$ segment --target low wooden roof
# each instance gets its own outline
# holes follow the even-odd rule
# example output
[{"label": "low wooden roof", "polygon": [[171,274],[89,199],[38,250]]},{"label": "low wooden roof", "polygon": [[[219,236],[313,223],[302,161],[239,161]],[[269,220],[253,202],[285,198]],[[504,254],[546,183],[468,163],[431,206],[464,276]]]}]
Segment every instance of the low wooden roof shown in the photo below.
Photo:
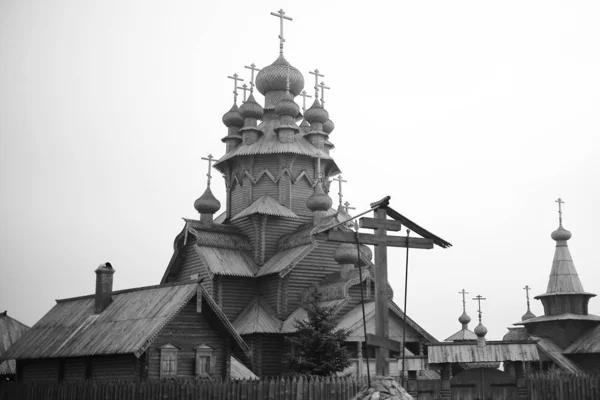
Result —
[{"label": "low wooden roof", "polygon": [[195,244],[194,248],[204,263],[214,275],[236,276],[243,277],[254,277],[258,270],[258,267],[249,253],[242,251],[227,249],[199,246]]},{"label": "low wooden roof", "polygon": [[277,318],[273,310],[263,298],[255,298],[240,314],[236,320],[232,324],[238,333],[241,335],[257,333],[280,333],[282,325],[282,321]]},{"label": "low wooden roof", "polygon": [[494,341],[488,341],[485,346],[480,347],[475,343],[439,343],[428,345],[428,360],[430,364],[451,363],[472,363],[510,361],[539,361],[539,356],[535,341],[510,342]]},{"label": "low wooden roof", "polygon": [[240,361],[236,357],[230,356],[230,372],[229,377],[234,380],[253,379],[258,379],[260,378],[256,375],[247,367]]},{"label": "low wooden roof", "polygon": [[599,325],[585,333],[574,342],[570,346],[565,349],[564,354],[585,354],[600,353],[600,325]]},{"label": "low wooden roof", "polygon": [[[14,344],[2,358],[21,359],[56,358],[100,355],[133,354],[139,357],[148,347],[163,327],[200,291],[208,304],[222,322],[224,315],[201,285],[195,282],[137,288],[113,292],[113,300],[101,314],[94,314],[95,295],[86,296],[61,300],[57,300],[57,304]],[[250,353],[249,349],[231,325],[224,322],[225,327],[244,351]]]},{"label": "low wooden roof", "polygon": [[443,341],[448,342],[469,341],[471,341],[478,339],[477,338],[476,334],[467,328],[460,330]]},{"label": "low wooden roof", "polygon": [[546,322],[553,321],[560,321],[577,320],[592,321],[596,321],[600,322],[600,316],[592,315],[594,314],[583,315],[571,313],[566,313],[562,314],[556,315],[541,316],[533,318],[523,321],[518,321],[512,325],[526,325],[534,323]]},{"label": "low wooden roof", "polygon": [[[30,329],[28,326],[7,315],[7,311],[0,313],[0,358],[26,331]],[[12,375],[16,373],[14,360],[8,360],[0,363],[0,375]]]},{"label": "low wooden roof", "polygon": [[582,373],[581,369],[573,362],[563,355],[563,350],[557,345],[550,340],[545,338],[530,335],[530,339],[535,340],[539,351],[544,354],[549,358],[559,367],[563,370],[572,373]]},{"label": "low wooden roof", "polygon": [[299,217],[291,210],[281,204],[270,196],[265,194],[258,199],[231,219],[232,221],[255,214],[274,216],[298,219]]},{"label": "low wooden roof", "polygon": [[278,273],[283,276],[290,270],[316,247],[316,244],[308,244],[289,249],[284,251],[280,251],[270,258],[259,270],[256,276],[263,276]]}]

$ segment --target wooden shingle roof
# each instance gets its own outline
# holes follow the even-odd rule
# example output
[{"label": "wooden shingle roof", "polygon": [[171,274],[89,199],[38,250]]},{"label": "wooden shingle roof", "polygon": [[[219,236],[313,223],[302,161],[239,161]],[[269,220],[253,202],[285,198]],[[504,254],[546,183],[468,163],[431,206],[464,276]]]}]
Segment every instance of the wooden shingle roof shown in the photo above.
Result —
[{"label": "wooden shingle roof", "polygon": [[265,300],[261,298],[255,298],[240,314],[237,319],[232,323],[237,332],[241,335],[257,333],[280,333],[282,321],[277,318],[275,313]]},{"label": "wooden shingle roof", "polygon": [[293,211],[279,203],[279,202],[268,195],[263,195],[253,203],[235,216],[230,220],[232,221],[255,214],[274,216],[297,219],[299,218]]},{"label": "wooden shingle roof", "polygon": [[258,270],[258,268],[249,252],[227,249],[207,247],[195,245],[194,248],[205,264],[214,275],[236,276],[243,277],[254,277]]},{"label": "wooden shingle roof", "polygon": [[265,263],[259,270],[256,276],[263,276],[271,274],[279,273],[282,277],[315,248],[317,244],[307,244],[278,252]]},{"label": "wooden shingle roof", "polygon": [[[7,315],[7,311],[0,313],[0,357],[28,330],[31,328],[14,319]],[[15,368],[15,362],[13,358],[4,362],[0,361],[0,375],[12,375],[16,373]]]},{"label": "wooden shingle roof", "polygon": [[530,335],[530,338],[536,341],[536,344],[540,352],[541,352],[547,356],[558,366],[563,370],[574,374],[582,372],[580,368],[572,361],[563,355],[563,350],[557,345],[550,340],[545,338]]},{"label": "wooden shingle roof", "polygon": [[[199,283],[189,283],[144,287],[113,292],[113,300],[101,314],[94,314],[95,295],[61,300],[57,300],[57,304],[14,344],[2,358],[21,359],[56,358],[100,355],[133,354],[139,357],[148,347],[160,331],[192,298],[200,290],[209,305],[221,320],[225,316]],[[225,326],[243,350],[249,353],[249,349],[231,326],[224,321]]]},{"label": "wooden shingle roof", "polygon": [[496,342],[488,341],[484,347],[480,347],[475,343],[439,343],[428,346],[428,360],[430,364],[451,363],[472,363],[510,361],[539,361],[539,356],[535,342],[531,341],[517,342]]},{"label": "wooden shingle roof", "polygon": [[600,353],[600,325],[597,325],[596,327],[590,330],[581,336],[566,349],[565,348],[564,354],[583,354]]}]

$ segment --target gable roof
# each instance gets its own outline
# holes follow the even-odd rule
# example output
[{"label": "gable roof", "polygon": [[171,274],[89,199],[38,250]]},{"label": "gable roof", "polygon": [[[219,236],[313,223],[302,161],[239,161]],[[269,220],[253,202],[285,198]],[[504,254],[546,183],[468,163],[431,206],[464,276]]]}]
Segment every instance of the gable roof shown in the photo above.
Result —
[{"label": "gable roof", "polygon": [[277,318],[274,312],[268,304],[263,298],[255,298],[240,314],[236,320],[232,324],[236,330],[240,335],[258,333],[279,333],[283,322]]},{"label": "gable roof", "polygon": [[[14,319],[7,315],[7,311],[0,313],[0,357],[28,330],[31,328]],[[14,360],[8,360],[4,362],[0,361],[0,375],[12,375],[16,373],[15,362]]]},{"label": "gable roof", "polygon": [[578,339],[565,349],[564,354],[579,354],[600,353],[600,325],[598,325],[591,329],[578,338]]},{"label": "gable roof", "polygon": [[529,335],[530,338],[538,342],[536,344],[539,350],[546,355],[557,365],[562,369],[568,372],[573,373],[582,373],[581,369],[574,363],[562,354],[562,349],[557,345],[550,340],[540,337]]},{"label": "gable roof", "polygon": [[295,247],[287,250],[281,251],[272,256],[259,270],[256,276],[263,276],[271,274],[279,273],[281,277],[282,277],[307,255],[318,245],[316,244],[307,244],[301,246]]},{"label": "gable roof", "polygon": [[[71,357],[99,355],[132,354],[138,357],[145,351],[164,326],[200,291],[219,319],[223,321],[224,315],[200,284],[194,282],[137,288],[113,292],[113,299],[109,306],[100,314],[94,314],[95,295],[61,300],[57,300],[57,304],[12,346],[2,358],[26,359]],[[249,349],[231,326],[224,325],[244,350],[249,353]]]},{"label": "gable roof", "polygon": [[444,340],[444,341],[448,342],[467,341],[476,340],[477,338],[476,334],[472,331],[467,328],[460,330],[454,334]]},{"label": "gable roof", "polygon": [[234,356],[230,356],[230,369],[229,378],[234,380],[253,379],[260,379],[253,372]]},{"label": "gable roof", "polygon": [[291,210],[281,204],[270,196],[265,194],[235,216],[230,220],[232,221],[255,214],[266,215],[298,219],[299,217]]},{"label": "gable roof", "polygon": [[195,250],[212,273],[216,275],[247,277],[253,277],[259,269],[255,263],[251,255],[246,252],[235,250],[200,246],[194,245]]}]

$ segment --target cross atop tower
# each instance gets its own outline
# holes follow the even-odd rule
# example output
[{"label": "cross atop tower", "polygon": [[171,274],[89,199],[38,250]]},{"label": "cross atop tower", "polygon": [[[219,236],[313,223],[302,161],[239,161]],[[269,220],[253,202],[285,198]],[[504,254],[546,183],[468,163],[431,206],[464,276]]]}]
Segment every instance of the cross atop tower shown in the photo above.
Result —
[{"label": "cross atop tower", "polygon": [[527,285],[522,289],[526,290],[527,307],[528,311],[530,310],[530,306],[529,291],[531,288]]},{"label": "cross atop tower", "polygon": [[350,207],[350,204],[347,200],[344,204],[344,207],[346,211],[346,213],[349,213],[349,210],[356,210],[356,207]]},{"label": "cross atop tower", "polygon": [[271,12],[271,15],[275,16],[279,18],[280,18],[280,35],[278,36],[280,40],[280,54],[283,54],[283,49],[285,40],[284,37],[283,20],[285,19],[290,21],[294,20],[290,17],[285,16],[285,12],[281,8],[277,13]]},{"label": "cross atop tower", "polygon": [[318,100],[319,86],[318,81],[319,77],[324,77],[324,75],[320,73],[318,69],[313,70],[315,71],[309,71],[309,73],[315,75],[315,87],[314,85],[315,91],[315,99]]},{"label": "cross atop tower", "polygon": [[463,310],[465,313],[466,311],[466,302],[465,295],[470,293],[465,291],[467,290],[463,289],[462,290],[462,291],[457,293],[462,294]]},{"label": "cross atop tower", "polygon": [[559,224],[562,225],[562,209],[561,205],[565,203],[561,198],[559,198],[554,202],[558,203],[559,213]]},{"label": "cross atop tower", "polygon": [[237,93],[238,85],[238,81],[243,82],[243,79],[239,77],[237,73],[234,73],[233,76],[228,76],[228,78],[234,80],[234,88],[233,92],[234,96],[234,104],[237,104],[237,100],[238,92]]},{"label": "cross atop tower", "polygon": [[486,300],[486,298],[484,298],[480,295],[478,295],[472,300],[477,300],[478,302],[478,308],[479,320],[481,323],[481,317],[482,313],[481,308],[481,302],[482,300]]},{"label": "cross atop tower", "polygon": [[248,89],[246,84],[244,84],[240,87],[237,87],[237,89],[239,89],[243,91],[243,103],[245,103],[247,97],[246,96],[246,92],[250,90],[251,89]]},{"label": "cross atop tower", "polygon": [[322,81],[319,85],[321,88],[321,101],[323,108],[325,105],[325,101],[324,97],[325,89],[330,90],[331,88],[324,85],[326,84]]},{"label": "cross atop tower", "polygon": [[300,95],[301,96],[303,97],[303,105],[302,109],[303,113],[304,114],[306,110],[306,98],[312,98],[312,96],[308,95],[307,94],[305,90],[303,90]]},{"label": "cross atop tower", "polygon": [[208,171],[207,175],[208,179],[207,182],[207,186],[210,187],[211,177],[212,179],[211,171],[212,163],[216,161],[212,155],[213,154],[209,154],[208,157],[201,157],[202,160],[204,160],[208,161]]},{"label": "cross atop tower", "polygon": [[253,62],[250,66],[246,66],[243,68],[250,69],[251,71],[250,90],[250,94],[254,93],[253,92],[254,84],[254,74],[255,72],[259,72],[262,69],[256,68],[256,66]]},{"label": "cross atop tower", "polygon": [[343,202],[342,183],[347,183],[347,181],[343,179],[342,175],[340,175],[336,178],[331,179],[334,181],[337,181],[339,184],[338,197],[339,195],[339,206],[341,207]]}]

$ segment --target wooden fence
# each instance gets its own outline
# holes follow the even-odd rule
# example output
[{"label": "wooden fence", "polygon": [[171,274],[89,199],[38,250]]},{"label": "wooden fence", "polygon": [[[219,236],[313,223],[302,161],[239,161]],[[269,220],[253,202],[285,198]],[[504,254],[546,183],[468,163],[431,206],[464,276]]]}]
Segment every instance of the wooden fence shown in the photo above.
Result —
[{"label": "wooden fence", "polygon": [[279,378],[264,378],[260,380],[172,381],[80,381],[57,383],[0,383],[0,400],[176,400],[276,400],[347,400],[352,398],[358,391],[363,383],[354,377],[331,377],[321,378],[317,377]]},{"label": "wooden fence", "polygon": [[555,373],[549,373],[531,374],[527,379],[528,395],[528,399],[533,400],[595,400],[600,399],[600,375],[596,375],[582,374],[578,375],[562,373],[559,372]]}]

